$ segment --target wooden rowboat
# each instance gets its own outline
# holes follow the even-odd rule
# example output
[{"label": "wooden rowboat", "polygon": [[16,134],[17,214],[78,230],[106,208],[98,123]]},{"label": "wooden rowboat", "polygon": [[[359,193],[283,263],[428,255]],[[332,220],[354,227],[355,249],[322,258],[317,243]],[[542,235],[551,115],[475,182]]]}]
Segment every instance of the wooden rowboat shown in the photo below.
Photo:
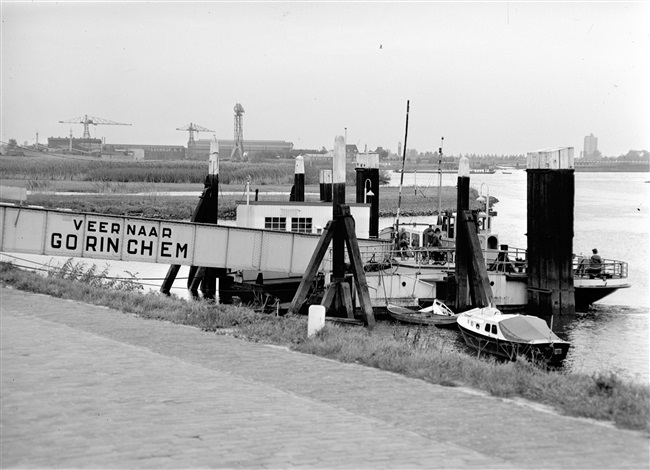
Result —
[{"label": "wooden rowboat", "polygon": [[387,305],[387,309],[392,318],[401,322],[422,325],[428,325],[442,327],[455,327],[457,323],[458,314],[456,314],[443,303],[435,299],[433,305],[419,310],[415,310],[390,304]]}]

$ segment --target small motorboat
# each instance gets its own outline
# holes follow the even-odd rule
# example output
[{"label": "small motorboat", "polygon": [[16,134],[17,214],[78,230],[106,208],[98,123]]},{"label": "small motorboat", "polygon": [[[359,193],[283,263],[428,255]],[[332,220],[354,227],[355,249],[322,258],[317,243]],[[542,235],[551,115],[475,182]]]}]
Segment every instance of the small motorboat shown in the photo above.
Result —
[{"label": "small motorboat", "polygon": [[402,322],[421,325],[432,325],[441,327],[445,326],[454,327],[458,318],[458,314],[454,313],[449,307],[439,300],[435,299],[432,305],[423,309],[415,310],[390,304],[387,305],[387,309],[392,318]]},{"label": "small motorboat", "polygon": [[564,360],[570,347],[570,343],[561,339],[551,330],[543,319],[533,316],[514,314],[504,314],[495,307],[486,307],[469,310],[458,315],[457,322],[466,344],[480,353],[489,353],[508,360],[515,360],[517,356],[524,356],[534,361],[543,361],[549,364],[557,365]]}]

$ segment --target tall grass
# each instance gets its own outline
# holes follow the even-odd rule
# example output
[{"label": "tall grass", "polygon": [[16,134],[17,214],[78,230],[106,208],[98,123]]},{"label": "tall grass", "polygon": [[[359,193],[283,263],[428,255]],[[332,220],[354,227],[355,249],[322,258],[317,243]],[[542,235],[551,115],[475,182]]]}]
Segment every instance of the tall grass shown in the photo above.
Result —
[{"label": "tall grass", "polygon": [[0,279],[4,285],[10,285],[23,290],[83,301],[137,314],[147,318],[161,319],[198,327],[208,331],[217,331],[224,328],[233,329],[235,335],[243,339],[283,345],[300,352],[317,355],[345,362],[354,362],[442,385],[472,387],[500,397],[522,398],[551,406],[565,414],[615,422],[619,427],[650,432],[650,387],[622,380],[613,371],[590,374],[551,372],[523,360],[502,363],[492,360],[480,359],[443,347],[441,342],[421,328],[405,328],[381,323],[373,331],[328,324],[319,334],[307,339],[306,317],[278,317],[256,313],[248,308],[185,300],[154,294],[94,287],[85,282],[78,276],[74,279],[54,276],[46,277],[18,269],[8,263],[0,263]]},{"label": "tall grass", "polygon": [[[77,160],[46,158],[3,157],[0,161],[0,178],[7,179],[50,180],[66,180],[108,182],[179,183],[203,183],[208,170],[208,162],[196,161],[125,161]],[[249,176],[253,183],[265,185],[274,184],[292,184],[294,180],[294,167],[293,163],[279,162],[247,163],[221,162],[219,170],[220,181],[224,184],[245,184]],[[320,169],[331,169],[331,161],[325,162],[308,161],[305,166],[305,184],[319,184]],[[346,176],[348,184],[355,182],[355,171],[349,164]]]}]

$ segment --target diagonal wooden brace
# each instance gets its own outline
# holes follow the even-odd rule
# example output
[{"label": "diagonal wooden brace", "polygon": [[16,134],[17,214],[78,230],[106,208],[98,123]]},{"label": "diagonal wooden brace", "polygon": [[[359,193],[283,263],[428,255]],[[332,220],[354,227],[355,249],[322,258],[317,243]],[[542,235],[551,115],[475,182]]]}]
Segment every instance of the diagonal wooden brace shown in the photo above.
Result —
[{"label": "diagonal wooden brace", "polygon": [[375,324],[375,320],[370,297],[358,243],[354,226],[354,221],[351,215],[345,215],[340,218],[344,225],[346,235],[345,239],[354,277],[356,287],[364,318],[364,322],[367,326],[372,328]]},{"label": "diagonal wooden brace", "polygon": [[465,235],[468,243],[471,261],[469,273],[473,286],[474,296],[474,303],[479,307],[485,307],[493,304],[494,300],[486,265],[478,237],[476,223],[473,212],[465,209],[462,213],[463,226],[466,230]]},{"label": "diagonal wooden brace", "polygon": [[290,315],[298,312],[306,300],[312,283],[315,278],[321,263],[334,236],[335,221],[329,221],[325,227],[310,261],[308,265],[307,270],[304,275],[289,308],[287,314]]}]

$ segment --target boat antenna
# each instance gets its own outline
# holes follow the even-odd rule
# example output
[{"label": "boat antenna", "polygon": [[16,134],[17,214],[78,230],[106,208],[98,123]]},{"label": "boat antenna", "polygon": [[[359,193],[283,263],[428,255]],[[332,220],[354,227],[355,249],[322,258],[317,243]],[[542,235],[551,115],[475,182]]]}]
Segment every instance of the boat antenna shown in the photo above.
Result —
[{"label": "boat antenna", "polygon": [[441,210],[442,206],[441,202],[442,180],[442,171],[441,167],[443,151],[443,147],[444,137],[441,137],[441,141],[439,149],[439,163],[438,174],[439,178],[438,197],[438,225],[442,225],[442,212]]},{"label": "boat antenna", "polygon": [[400,178],[400,182],[398,194],[398,202],[396,220],[396,226],[395,239],[396,245],[399,249],[399,222],[401,203],[402,191],[404,175],[404,170],[407,144],[408,128],[410,102],[408,99],[407,102],[406,119],[405,134],[402,161],[402,166]]}]

